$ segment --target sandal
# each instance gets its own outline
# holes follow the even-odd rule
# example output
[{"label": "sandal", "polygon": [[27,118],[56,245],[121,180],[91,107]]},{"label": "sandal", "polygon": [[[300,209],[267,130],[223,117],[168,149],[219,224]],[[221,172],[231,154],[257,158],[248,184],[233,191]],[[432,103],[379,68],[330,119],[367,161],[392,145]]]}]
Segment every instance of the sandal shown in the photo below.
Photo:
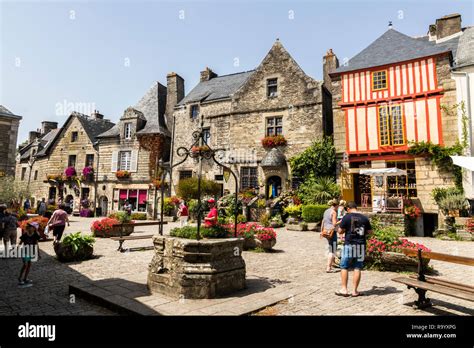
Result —
[{"label": "sandal", "polygon": [[351,297],[357,297],[364,296],[364,294],[362,293],[358,293],[356,294],[351,294]]},{"label": "sandal", "polygon": [[339,291],[337,291],[336,290],[335,295],[345,297],[350,297],[350,294],[346,293],[343,293]]}]

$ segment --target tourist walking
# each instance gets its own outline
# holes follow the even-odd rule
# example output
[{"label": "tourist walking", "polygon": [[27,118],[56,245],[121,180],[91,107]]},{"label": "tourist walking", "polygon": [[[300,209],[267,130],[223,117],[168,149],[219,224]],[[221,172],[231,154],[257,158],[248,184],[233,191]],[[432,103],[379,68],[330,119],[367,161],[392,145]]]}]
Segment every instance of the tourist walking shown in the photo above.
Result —
[{"label": "tourist walking", "polygon": [[337,222],[337,209],[338,203],[335,199],[328,202],[329,208],[325,210],[321,224],[321,231],[320,238],[326,238],[328,242],[328,252],[326,270],[327,273],[334,273],[332,266],[334,262],[337,248],[337,234],[335,230]]},{"label": "tourist walking", "polygon": [[37,212],[40,216],[44,216],[46,212],[47,208],[47,207],[46,203],[45,198],[41,198],[43,199],[38,203]]},{"label": "tourist walking", "polygon": [[180,221],[180,226],[182,227],[187,225],[188,224],[189,210],[184,200],[182,200],[179,207],[178,214]]},{"label": "tourist walking", "polygon": [[344,245],[341,255],[341,260],[340,264],[341,272],[341,289],[335,293],[337,295],[346,297],[351,296],[347,290],[348,276],[348,272],[351,268],[354,270],[353,277],[353,286],[352,297],[356,297],[362,295],[358,292],[358,288],[361,277],[361,270],[363,269],[366,247],[366,237],[372,233],[372,228],[369,219],[364,215],[357,211],[357,206],[355,202],[350,202],[347,204],[348,212],[343,218],[340,224],[340,228],[339,232],[345,236]]},{"label": "tourist walking", "polygon": [[[21,250],[22,254],[22,259],[23,263],[18,280],[20,287],[32,286],[32,281],[28,277],[30,271],[33,258],[34,254],[32,248],[36,248],[38,244],[38,242],[41,238],[38,232],[39,225],[35,222],[30,222],[26,225],[25,232],[20,237],[20,245],[24,245]],[[37,248],[34,252],[39,256],[37,257],[40,258],[39,250]]]},{"label": "tourist walking", "polygon": [[31,203],[29,199],[30,198],[26,198],[26,200],[24,202],[23,208],[25,211],[26,213],[31,207]]},{"label": "tourist walking", "polygon": [[208,202],[210,209],[209,213],[207,215],[204,219],[204,223],[206,227],[211,227],[216,225],[218,220],[218,214],[217,209],[215,206],[215,200],[212,198],[211,197],[208,201]]},{"label": "tourist walking", "polygon": [[57,243],[60,242],[67,223],[68,227],[70,224],[67,213],[64,209],[64,205],[60,205],[53,213],[47,224],[50,231],[53,230],[54,239],[53,243]]},{"label": "tourist walking", "polygon": [[4,232],[3,236],[4,250],[7,251],[8,249],[8,241],[10,244],[10,251],[16,248],[17,239],[17,235],[18,221],[17,216],[13,213],[6,211],[3,218],[4,226]]}]

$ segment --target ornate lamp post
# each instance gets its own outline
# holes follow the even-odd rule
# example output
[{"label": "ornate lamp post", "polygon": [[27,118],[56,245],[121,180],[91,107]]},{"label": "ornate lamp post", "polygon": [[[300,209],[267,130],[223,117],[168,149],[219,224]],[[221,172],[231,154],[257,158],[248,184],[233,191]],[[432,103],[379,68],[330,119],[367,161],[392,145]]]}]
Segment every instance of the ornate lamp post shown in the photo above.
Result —
[{"label": "ornate lamp post", "polygon": [[163,219],[164,197],[164,182],[167,175],[169,173],[171,179],[171,173],[173,168],[178,166],[185,162],[190,157],[198,160],[199,165],[198,174],[198,209],[197,232],[197,240],[201,239],[200,233],[200,229],[203,210],[201,196],[202,163],[203,159],[207,160],[211,160],[219,166],[231,173],[235,181],[235,197],[234,220],[234,237],[237,237],[238,198],[238,180],[236,174],[231,169],[231,168],[223,164],[216,159],[217,153],[222,153],[227,150],[222,148],[218,149],[212,149],[207,142],[203,128],[203,118],[201,115],[201,123],[199,129],[192,133],[193,141],[189,148],[184,147],[180,147],[175,151],[178,157],[183,159],[175,164],[167,166],[161,163],[160,168],[162,169],[161,182],[161,209],[159,230],[159,234],[163,236]]}]

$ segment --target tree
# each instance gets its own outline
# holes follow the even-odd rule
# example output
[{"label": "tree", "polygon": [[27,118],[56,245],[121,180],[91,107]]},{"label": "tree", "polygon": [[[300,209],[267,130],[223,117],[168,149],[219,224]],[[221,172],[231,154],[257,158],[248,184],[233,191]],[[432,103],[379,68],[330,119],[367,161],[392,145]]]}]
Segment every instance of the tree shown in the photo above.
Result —
[{"label": "tree", "polygon": [[[198,177],[191,177],[179,181],[177,189],[177,195],[186,200],[193,199],[198,199]],[[201,196],[213,196],[219,194],[221,189],[219,184],[218,184],[213,181],[202,178],[201,181]]]},{"label": "tree", "polygon": [[8,204],[6,206],[10,206],[12,202],[19,203],[21,202],[21,199],[29,196],[29,193],[25,185],[21,185],[20,183],[16,182],[13,176],[6,176],[0,178],[0,203]]},{"label": "tree", "polygon": [[315,141],[312,145],[300,154],[290,159],[290,166],[292,171],[292,175],[301,179],[304,181],[313,178],[325,176],[335,177],[336,162],[335,153],[335,148],[331,137],[326,136],[321,139]]}]

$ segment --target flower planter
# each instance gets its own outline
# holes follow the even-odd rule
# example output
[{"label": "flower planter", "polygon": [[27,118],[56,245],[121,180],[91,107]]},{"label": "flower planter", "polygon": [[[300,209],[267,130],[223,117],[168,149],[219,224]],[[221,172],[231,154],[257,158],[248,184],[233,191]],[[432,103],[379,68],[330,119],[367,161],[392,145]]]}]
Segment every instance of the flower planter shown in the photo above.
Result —
[{"label": "flower planter", "polygon": [[298,224],[286,224],[286,228],[287,230],[298,231],[306,231],[308,230],[308,226],[305,224],[301,224],[302,223]]},{"label": "flower planter", "polygon": [[255,237],[251,237],[253,238],[244,238],[243,250],[248,250],[255,249],[257,246],[257,242]]},{"label": "flower planter", "polygon": [[[398,272],[402,271],[409,272],[417,272],[418,268],[418,259],[413,257],[409,257],[402,253],[394,252],[384,252],[378,260],[375,259],[369,256],[366,256],[364,262],[365,265],[370,267],[372,265],[377,261],[383,270],[388,271]],[[427,267],[430,260],[428,259],[424,259],[424,266]]]},{"label": "flower planter", "polygon": [[320,223],[313,222],[311,223],[307,223],[307,227],[308,231],[319,231],[320,229]]},{"label": "flower planter", "polygon": [[95,237],[104,237],[102,238],[114,237],[127,236],[134,232],[134,224],[117,224],[112,226],[112,229],[108,232],[104,232],[91,229]]},{"label": "flower planter", "polygon": [[257,238],[255,238],[256,246],[259,247],[263,248],[265,250],[271,250],[276,243],[276,241],[275,239],[267,240],[262,241]]},{"label": "flower planter", "polygon": [[274,221],[270,222],[270,227],[275,228],[279,228],[284,226],[285,225],[278,222],[272,222]]},{"label": "flower planter", "polygon": [[85,246],[81,248],[76,252],[73,251],[71,246],[66,246],[62,243],[58,243],[54,245],[54,250],[57,256],[58,261],[63,262],[81,261],[86,260],[92,258],[93,254],[93,247],[89,246]]}]

